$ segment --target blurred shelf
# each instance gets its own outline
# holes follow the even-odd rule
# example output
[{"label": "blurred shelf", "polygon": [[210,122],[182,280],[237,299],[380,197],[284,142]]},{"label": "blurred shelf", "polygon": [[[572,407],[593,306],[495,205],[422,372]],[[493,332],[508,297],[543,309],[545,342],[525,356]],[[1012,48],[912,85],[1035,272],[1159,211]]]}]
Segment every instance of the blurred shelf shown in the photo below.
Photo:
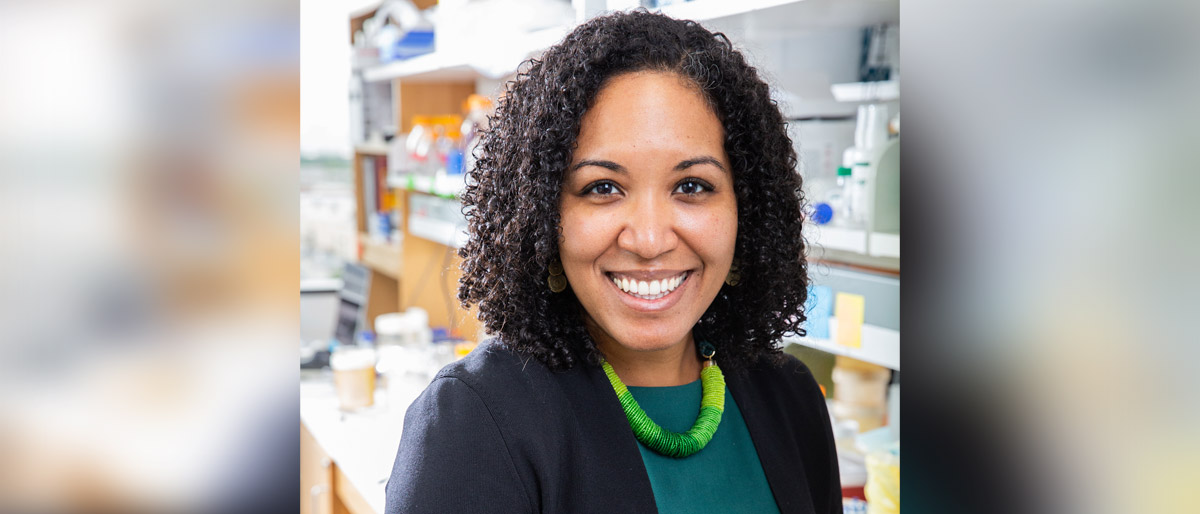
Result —
[{"label": "blurred shelf", "polygon": [[864,324],[862,328],[861,347],[856,348],[836,343],[837,331],[836,317],[829,320],[829,339],[822,339],[794,336],[783,337],[784,344],[797,344],[834,354],[845,356],[883,366],[895,370],[900,371],[900,331]]},{"label": "blurred shelf", "polygon": [[361,264],[373,270],[398,280],[401,275],[402,263],[401,248],[400,244],[378,242],[371,239],[368,235],[360,233],[359,238],[362,248]]},{"label": "blurred shelf", "polygon": [[396,61],[363,68],[363,79],[368,82],[402,79],[413,82],[449,82],[470,81],[479,78],[498,79],[515,72],[524,60],[532,55],[543,51],[559,41],[574,27],[559,26],[516,35],[506,39],[496,39],[487,49],[473,48],[449,48],[401,61]]},{"label": "blurred shelf", "polygon": [[363,155],[384,156],[385,158],[388,154],[388,147],[383,144],[376,144],[364,143],[362,144],[355,145],[354,150],[356,154]]},{"label": "blurred shelf", "polygon": [[825,248],[845,251],[862,254],[867,254],[867,240],[866,233],[861,230],[840,228],[824,225],[805,224],[804,228],[805,236],[809,242]]},{"label": "blurred shelf", "polygon": [[899,234],[892,234],[875,232],[870,234],[868,240],[868,254],[872,256],[900,258],[900,238]]},{"label": "blurred shelf", "polygon": [[900,258],[900,234],[875,233],[868,233],[862,230],[807,224],[804,229],[805,236],[810,243],[826,249],[837,250],[878,257],[885,257]]},{"label": "blurred shelf", "polygon": [[327,293],[340,291],[343,285],[343,280],[336,278],[310,278],[300,280],[300,291],[302,294],[307,293]]},{"label": "blurred shelf", "polygon": [[429,81],[457,81],[472,80],[478,76],[475,70],[461,62],[448,52],[435,52],[401,61],[396,61],[364,68],[363,77],[367,82],[373,82],[400,78],[413,79],[423,79]]},{"label": "blurred shelf", "polygon": [[467,222],[461,208],[461,204],[457,199],[417,194],[408,196],[409,211],[407,218],[407,230],[409,234],[443,245],[460,249],[468,241]]},{"label": "blurred shelf", "polygon": [[[362,70],[363,79],[368,82],[402,79],[412,82],[464,82],[481,78],[498,79],[516,72],[522,62],[555,44],[576,27],[569,24],[501,38],[493,38],[487,48],[471,47],[457,47],[441,48],[434,52],[404,60],[364,66]],[[880,23],[899,21],[899,0],[744,0],[735,2],[724,0],[697,0],[689,2],[682,2],[654,9],[672,17],[700,21],[727,19],[745,15],[754,18],[755,27],[774,30],[807,27],[858,27]],[[637,2],[609,2],[610,8],[620,8],[625,3],[635,6]]]},{"label": "blurred shelf", "polygon": [[438,174],[436,178],[425,175],[403,173],[401,174],[390,174],[387,179],[387,185],[392,188],[419,192],[450,199],[458,199],[465,189],[465,174],[448,176],[443,174]]},{"label": "blurred shelf", "polygon": [[696,21],[701,21],[744,14],[763,9],[790,4],[798,3],[798,0],[743,0],[734,2],[725,0],[696,0],[685,2],[677,0],[677,3],[661,7],[656,10],[676,18],[689,19]]},{"label": "blurred shelf", "polygon": [[899,23],[899,0],[893,0],[697,0],[685,2],[677,0],[675,4],[653,9],[676,18],[705,22],[711,20],[732,19],[736,17],[753,18],[753,25],[756,30],[769,30],[821,27],[834,27],[851,28],[883,23]]},{"label": "blurred shelf", "polygon": [[838,102],[882,102],[899,100],[900,93],[898,81],[879,81],[877,82],[868,82],[833,84],[830,91]]}]

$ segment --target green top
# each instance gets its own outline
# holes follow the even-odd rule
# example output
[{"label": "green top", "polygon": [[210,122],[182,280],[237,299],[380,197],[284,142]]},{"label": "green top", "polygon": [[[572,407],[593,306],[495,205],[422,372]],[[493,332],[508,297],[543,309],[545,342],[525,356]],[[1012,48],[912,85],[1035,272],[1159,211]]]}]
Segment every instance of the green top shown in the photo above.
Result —
[{"label": "green top", "polygon": [[[745,513],[779,512],[740,410],[726,388],[723,418],[712,440],[696,454],[680,459],[662,456],[639,442],[639,449],[650,480],[659,513],[708,513],[712,512]],[[702,397],[701,380],[684,385],[667,387],[626,387],[653,422],[668,430],[681,433],[687,431],[697,419]]]}]

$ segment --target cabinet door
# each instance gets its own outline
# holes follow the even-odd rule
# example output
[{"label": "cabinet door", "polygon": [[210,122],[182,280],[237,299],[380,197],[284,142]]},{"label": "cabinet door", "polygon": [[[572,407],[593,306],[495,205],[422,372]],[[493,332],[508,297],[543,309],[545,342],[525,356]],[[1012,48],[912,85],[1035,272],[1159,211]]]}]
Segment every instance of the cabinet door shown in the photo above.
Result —
[{"label": "cabinet door", "polygon": [[331,514],[333,510],[333,472],[332,461],[319,445],[315,439],[301,422],[301,429],[300,514]]}]

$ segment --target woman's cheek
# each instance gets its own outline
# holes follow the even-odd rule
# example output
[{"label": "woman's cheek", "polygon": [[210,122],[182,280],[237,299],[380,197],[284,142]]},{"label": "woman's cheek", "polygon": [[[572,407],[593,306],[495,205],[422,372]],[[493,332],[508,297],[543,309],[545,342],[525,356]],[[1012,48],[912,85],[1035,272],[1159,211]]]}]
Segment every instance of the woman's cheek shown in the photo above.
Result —
[{"label": "woman's cheek", "polygon": [[582,206],[575,206],[569,205],[564,207],[561,217],[562,238],[560,242],[560,255],[564,262],[568,260],[580,263],[590,261],[603,252],[607,221],[606,217]]},{"label": "woman's cheek", "polygon": [[735,207],[723,205],[699,212],[686,212],[679,216],[679,228],[693,238],[702,238],[705,242],[704,246],[717,251],[717,253],[727,252],[732,253],[737,233],[737,213]]}]

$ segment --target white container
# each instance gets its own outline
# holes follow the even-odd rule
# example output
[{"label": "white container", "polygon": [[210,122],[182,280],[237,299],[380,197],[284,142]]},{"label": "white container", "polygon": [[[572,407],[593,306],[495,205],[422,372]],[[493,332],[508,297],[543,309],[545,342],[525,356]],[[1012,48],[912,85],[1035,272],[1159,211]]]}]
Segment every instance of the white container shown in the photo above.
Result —
[{"label": "white container", "polygon": [[377,341],[379,346],[399,345],[404,346],[410,344],[410,334],[411,332],[409,318],[405,313],[387,313],[376,316],[375,323],[375,331],[377,335]]},{"label": "white container", "polygon": [[838,356],[837,363],[833,368],[831,378],[835,385],[831,410],[839,420],[851,419],[857,421],[861,432],[873,430],[882,426],[886,410],[887,389],[891,371],[884,367],[856,361]]},{"label": "white container", "polygon": [[855,146],[869,155],[870,151],[881,146],[887,142],[888,136],[887,128],[888,122],[888,114],[886,105],[876,104],[867,104],[858,107],[855,137]]},{"label": "white container", "polygon": [[355,411],[371,407],[374,403],[374,395],[376,383],[376,352],[370,348],[351,346],[337,346],[330,358],[330,366],[333,372],[333,377],[340,408],[344,411]]}]

